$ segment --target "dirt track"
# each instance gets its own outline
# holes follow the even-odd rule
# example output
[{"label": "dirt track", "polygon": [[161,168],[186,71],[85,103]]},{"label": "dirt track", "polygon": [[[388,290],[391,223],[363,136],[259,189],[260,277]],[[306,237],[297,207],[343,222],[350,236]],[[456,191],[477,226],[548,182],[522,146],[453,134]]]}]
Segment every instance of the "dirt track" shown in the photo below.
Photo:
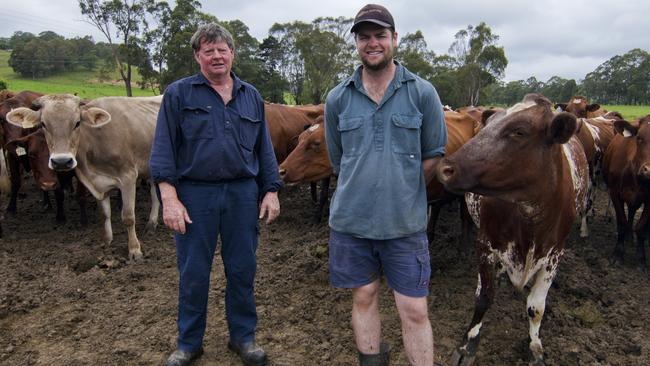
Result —
[{"label": "dirt track", "polygon": [[[27,188],[27,197],[19,201],[18,217],[7,216],[3,223],[5,236],[0,242],[0,365],[159,365],[174,347],[177,280],[174,246],[170,232],[161,226],[151,235],[142,234],[149,206],[147,191],[139,191],[138,228],[145,259],[137,263],[126,263],[126,233],[119,219],[119,212],[113,209],[114,243],[108,247],[101,244],[100,213],[93,201],[89,206],[89,228],[80,228],[76,203],[72,200],[66,202],[67,224],[56,225],[53,212],[41,211],[40,194],[33,188]],[[282,214],[277,223],[262,226],[258,253],[257,300],[259,317],[258,340],[268,352],[273,365],[355,365],[356,357],[349,321],[350,292],[329,287],[327,264],[327,226],[311,224],[313,206],[306,187],[296,187],[281,193]],[[548,365],[650,365],[650,277],[630,264],[635,250],[628,244],[626,265],[615,266],[608,263],[615,239],[615,225],[604,218],[605,194],[599,191],[598,214],[591,220],[591,237],[585,242],[578,238],[576,227],[570,236],[557,278],[549,293],[541,334]],[[442,211],[436,239],[431,245],[433,277],[431,283],[430,310],[436,344],[436,358],[446,364],[471,318],[476,277],[475,261],[470,247],[457,244],[459,225],[455,209],[451,207]],[[527,365],[528,329],[524,296],[515,292],[507,280],[502,280],[494,304],[483,323],[481,344],[477,360],[478,365]],[[226,348],[227,336],[223,306],[224,281],[221,260],[216,258],[213,272],[207,332],[204,345],[207,352],[196,365],[241,365]],[[392,365],[407,365],[400,338],[400,328],[391,293],[384,288],[381,304],[384,337],[393,345]]]}]

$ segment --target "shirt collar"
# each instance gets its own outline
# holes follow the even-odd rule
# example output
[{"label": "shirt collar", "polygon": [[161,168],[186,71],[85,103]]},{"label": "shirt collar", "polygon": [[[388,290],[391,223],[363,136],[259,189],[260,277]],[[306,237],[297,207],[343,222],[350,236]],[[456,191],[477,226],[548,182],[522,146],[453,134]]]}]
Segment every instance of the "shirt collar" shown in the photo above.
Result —
[{"label": "shirt collar", "polygon": [[[395,60],[393,61],[397,68],[392,82],[390,83],[397,89],[400,85],[409,81],[415,80],[415,75],[405,68],[402,64]],[[353,84],[356,89],[361,90],[363,86],[361,78],[361,72],[364,65],[360,65],[348,79],[345,84],[346,86],[352,84]]]},{"label": "shirt collar", "polygon": [[[196,74],[191,82],[191,84],[204,84],[210,87],[210,83],[204,75],[200,72]],[[233,90],[238,91],[238,90],[243,88],[245,86],[244,85],[240,79],[236,76],[234,72],[230,71],[230,75],[233,80]]]}]

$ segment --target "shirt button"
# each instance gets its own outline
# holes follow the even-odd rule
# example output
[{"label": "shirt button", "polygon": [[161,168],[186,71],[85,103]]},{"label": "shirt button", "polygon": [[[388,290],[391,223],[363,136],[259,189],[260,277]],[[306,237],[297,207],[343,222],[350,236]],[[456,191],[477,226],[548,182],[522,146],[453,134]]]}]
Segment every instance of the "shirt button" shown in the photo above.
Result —
[{"label": "shirt button", "polygon": [[413,155],[409,155],[410,158],[415,158],[415,156]]}]

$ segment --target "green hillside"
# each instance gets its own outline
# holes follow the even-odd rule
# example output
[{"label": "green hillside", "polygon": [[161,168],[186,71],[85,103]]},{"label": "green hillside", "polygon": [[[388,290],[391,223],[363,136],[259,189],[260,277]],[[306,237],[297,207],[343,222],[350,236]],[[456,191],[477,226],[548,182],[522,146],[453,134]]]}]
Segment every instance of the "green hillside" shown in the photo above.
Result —
[{"label": "green hillside", "polygon": [[626,120],[630,121],[650,114],[650,106],[642,106],[620,105],[602,105],[603,108],[609,111],[616,111],[622,114],[622,115]]},{"label": "green hillside", "polygon": [[[76,71],[40,79],[34,79],[24,78],[14,72],[12,68],[8,65],[8,60],[10,55],[9,51],[0,50],[0,80],[4,80],[7,84],[8,89],[15,91],[30,90],[48,94],[70,93],[71,94],[77,93],[81,98],[92,99],[103,96],[126,96],[125,86],[116,70],[111,76],[111,81],[107,82],[102,82],[98,80],[98,71]],[[132,84],[134,96],[150,96],[155,94],[150,90],[143,90],[138,88],[135,82],[140,77],[135,69]]]}]

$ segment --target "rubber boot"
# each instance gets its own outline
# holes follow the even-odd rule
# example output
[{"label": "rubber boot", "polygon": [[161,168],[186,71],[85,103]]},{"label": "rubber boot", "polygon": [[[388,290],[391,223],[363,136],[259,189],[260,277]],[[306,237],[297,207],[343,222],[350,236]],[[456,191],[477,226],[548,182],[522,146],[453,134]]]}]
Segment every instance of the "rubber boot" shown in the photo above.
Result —
[{"label": "rubber boot", "polygon": [[364,354],[359,351],[359,366],[389,366],[390,362],[390,347],[388,343],[382,341],[380,344],[380,352],[377,354]]}]

